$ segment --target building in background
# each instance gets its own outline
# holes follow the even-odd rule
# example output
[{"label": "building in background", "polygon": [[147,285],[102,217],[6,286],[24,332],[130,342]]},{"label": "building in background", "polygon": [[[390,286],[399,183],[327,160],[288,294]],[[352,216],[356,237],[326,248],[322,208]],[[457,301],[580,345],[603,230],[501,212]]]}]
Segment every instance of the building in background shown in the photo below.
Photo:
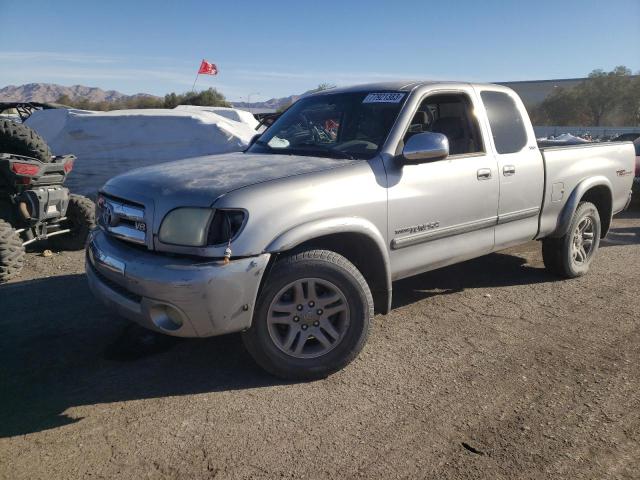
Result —
[{"label": "building in background", "polygon": [[[535,106],[541,103],[558,88],[571,89],[589,78],[573,78],[571,79],[533,80],[527,81],[501,82],[495,82],[510,88],[517,92],[527,107]],[[633,78],[638,77],[635,74]]]},{"label": "building in background", "polygon": [[503,82],[495,82],[510,88],[517,92],[527,107],[534,106],[541,103],[558,88],[564,88],[568,89],[576,86],[583,82],[587,78],[574,78],[570,79],[536,80],[525,81]]}]

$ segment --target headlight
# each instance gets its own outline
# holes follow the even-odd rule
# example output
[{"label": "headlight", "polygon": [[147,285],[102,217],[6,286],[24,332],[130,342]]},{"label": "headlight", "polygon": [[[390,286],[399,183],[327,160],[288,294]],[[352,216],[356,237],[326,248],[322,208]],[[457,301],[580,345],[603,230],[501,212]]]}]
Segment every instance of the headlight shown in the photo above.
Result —
[{"label": "headlight", "polygon": [[210,219],[214,210],[207,208],[178,208],[168,213],[163,220],[159,232],[159,240],[164,243],[188,246],[202,246],[206,245],[207,241],[208,228]]}]

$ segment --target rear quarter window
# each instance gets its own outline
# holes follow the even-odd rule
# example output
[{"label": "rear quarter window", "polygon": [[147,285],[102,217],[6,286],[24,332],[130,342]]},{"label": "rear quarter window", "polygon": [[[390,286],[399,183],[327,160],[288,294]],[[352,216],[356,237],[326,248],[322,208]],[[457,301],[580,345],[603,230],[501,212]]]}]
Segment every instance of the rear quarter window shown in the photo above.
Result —
[{"label": "rear quarter window", "polygon": [[480,94],[486,110],[492,135],[496,149],[499,154],[506,154],[518,152],[524,148],[527,143],[527,134],[522,117],[513,98],[507,94],[500,92],[488,91],[484,91]]}]

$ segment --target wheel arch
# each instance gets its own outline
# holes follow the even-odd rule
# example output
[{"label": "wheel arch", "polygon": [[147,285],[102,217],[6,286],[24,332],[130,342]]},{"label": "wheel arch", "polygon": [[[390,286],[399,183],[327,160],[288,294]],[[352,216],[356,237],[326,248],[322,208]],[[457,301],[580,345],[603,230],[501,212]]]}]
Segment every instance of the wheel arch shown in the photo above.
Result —
[{"label": "wheel arch", "polygon": [[605,176],[597,176],[583,180],[575,187],[560,214],[556,229],[550,236],[556,238],[564,236],[567,232],[571,223],[571,220],[580,202],[587,201],[594,204],[599,213],[601,224],[601,239],[607,235],[612,219],[612,208],[613,202],[611,182]]},{"label": "wheel arch", "polygon": [[358,218],[333,218],[304,223],[281,234],[268,245],[264,252],[272,254],[272,262],[276,261],[279,254],[306,249],[324,249],[334,251],[348,259],[363,275],[373,295],[375,312],[387,314],[391,307],[392,291],[389,256],[382,236],[376,227],[369,221]]}]

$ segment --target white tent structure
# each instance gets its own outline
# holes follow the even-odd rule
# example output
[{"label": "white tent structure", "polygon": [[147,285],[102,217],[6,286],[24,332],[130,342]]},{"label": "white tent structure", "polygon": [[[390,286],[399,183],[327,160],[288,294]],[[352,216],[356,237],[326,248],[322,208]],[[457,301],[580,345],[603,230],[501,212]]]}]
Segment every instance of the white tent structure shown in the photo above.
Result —
[{"label": "white tent structure", "polygon": [[67,183],[72,190],[84,194],[94,194],[106,180],[120,173],[139,167],[161,162],[203,155],[242,151],[256,132],[257,121],[250,113],[234,109],[214,107],[196,107],[187,106],[183,108],[167,109],[121,110],[106,112],[100,112],[69,109],[55,109],[36,111],[25,123],[38,132],[48,143],[55,154],[75,154],[78,159]]},{"label": "white tent structure", "polygon": [[177,110],[195,112],[207,112],[214,113],[234,121],[241,122],[253,127],[254,129],[258,126],[258,122],[253,115],[253,114],[247,111],[233,108],[222,107],[204,106],[180,105],[174,108]]}]

